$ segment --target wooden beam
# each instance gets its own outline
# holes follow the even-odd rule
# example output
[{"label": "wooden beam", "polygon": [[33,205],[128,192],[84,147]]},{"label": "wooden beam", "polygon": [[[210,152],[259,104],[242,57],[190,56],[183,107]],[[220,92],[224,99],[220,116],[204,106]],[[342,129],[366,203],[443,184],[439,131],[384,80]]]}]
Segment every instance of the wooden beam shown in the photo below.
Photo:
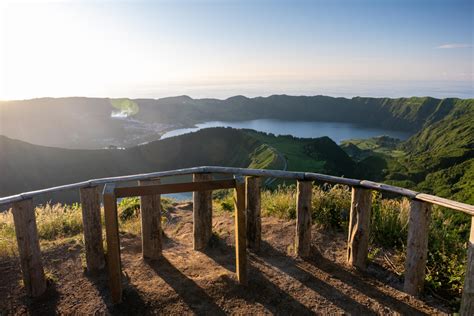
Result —
[{"label": "wooden beam", "polygon": [[471,225],[470,236],[468,244],[467,257],[466,273],[465,274],[464,285],[461,303],[460,316],[467,316],[474,315],[474,217],[471,217]]},{"label": "wooden beam", "polygon": [[402,196],[406,196],[411,198],[415,198],[418,193],[418,192],[411,190],[394,186],[389,185],[366,180],[362,180],[359,185],[364,188],[380,191],[383,191],[398,194]]},{"label": "wooden beam", "polygon": [[[419,193],[411,190],[365,180],[361,180],[338,177],[315,173],[293,172],[289,171],[239,168],[207,166],[196,167],[164,171],[150,173],[113,177],[95,179],[38,190],[34,191],[26,192],[5,197],[0,197],[0,205],[4,205],[41,195],[54,192],[76,189],[84,187],[102,185],[108,183],[112,183],[125,182],[169,176],[184,175],[200,173],[217,173],[246,176],[254,176],[317,181],[342,184],[352,186],[357,186],[380,191],[392,192],[434,204],[461,211],[474,217],[474,205],[454,201],[441,198],[427,194]],[[150,194],[163,194],[165,192],[155,192]],[[177,193],[175,192],[166,192],[169,193]],[[135,197],[141,194],[136,194]]]},{"label": "wooden beam", "polygon": [[104,254],[102,234],[101,215],[101,205],[99,189],[97,186],[80,188],[80,195],[82,214],[83,228],[86,257],[87,271],[91,274],[96,274],[105,267],[105,263]]},{"label": "wooden beam", "polygon": [[[158,195],[141,196],[140,200],[141,222],[142,246],[142,255],[144,259],[150,259],[154,260],[159,259],[162,255],[162,241],[161,218],[161,195],[157,194]],[[142,180],[138,182],[140,186],[159,184],[161,180],[157,179],[158,180]]]},{"label": "wooden beam", "polygon": [[45,292],[47,285],[41,258],[41,253],[38,236],[34,207],[31,199],[27,199],[22,201],[13,203],[13,210],[12,210],[16,235],[17,240],[24,286],[28,295],[33,297],[37,297],[41,295]]},{"label": "wooden beam", "polygon": [[[206,191],[210,191],[218,189],[229,189],[235,187],[235,180],[231,179],[225,180],[217,180],[211,181],[212,178],[210,174],[196,174],[195,178],[203,179],[195,182],[183,183],[152,185],[143,186],[123,187],[115,188],[115,194],[117,198],[136,196],[140,196],[175,193],[186,192],[203,192],[204,196],[207,194]],[[203,194],[197,194],[200,196]]]},{"label": "wooden beam", "polygon": [[[195,191],[193,195],[193,244],[194,250],[201,250],[205,249],[212,235],[212,191]],[[190,185],[195,189],[200,189],[205,188],[209,190],[211,188],[220,188],[222,183],[216,186],[213,185],[219,183],[216,181],[212,181],[212,174],[193,174],[193,180],[195,183],[185,184]],[[228,185],[232,184],[235,186],[235,180],[229,180],[233,183],[227,181]]]},{"label": "wooden beam", "polygon": [[472,205],[451,200],[428,194],[420,193],[416,195],[416,199],[434,204],[455,210],[461,211],[469,215],[474,216],[474,205]]},{"label": "wooden beam", "polygon": [[352,187],[352,193],[350,215],[349,225],[347,257],[348,264],[361,270],[365,270],[367,265],[368,248],[369,240],[369,228],[371,213],[371,206],[372,194],[371,190],[366,189],[359,187]]},{"label": "wooden beam", "polygon": [[245,199],[245,182],[243,178],[236,178],[235,197],[234,204],[235,202],[235,240],[236,262],[236,272],[239,283],[243,285],[247,285],[247,253],[246,228]]},{"label": "wooden beam", "polygon": [[114,184],[108,184],[104,187],[103,198],[105,218],[107,249],[107,261],[108,269],[109,287],[113,303],[118,305],[122,300],[122,273],[120,253],[120,245],[116,197],[114,194]]},{"label": "wooden beam", "polygon": [[405,265],[405,270],[404,291],[411,295],[417,295],[421,293],[424,284],[426,264],[428,247],[429,225],[431,217],[431,204],[416,200],[411,200],[410,205],[408,227],[407,249],[407,253]]},{"label": "wooden beam", "polygon": [[256,252],[260,251],[261,237],[261,177],[246,177],[246,215],[247,245],[249,248]]},{"label": "wooden beam", "polygon": [[295,250],[296,255],[302,257],[306,257],[310,255],[311,243],[311,229],[312,225],[311,220],[311,211],[312,189],[312,181],[297,181],[297,202],[296,200],[297,207]]}]

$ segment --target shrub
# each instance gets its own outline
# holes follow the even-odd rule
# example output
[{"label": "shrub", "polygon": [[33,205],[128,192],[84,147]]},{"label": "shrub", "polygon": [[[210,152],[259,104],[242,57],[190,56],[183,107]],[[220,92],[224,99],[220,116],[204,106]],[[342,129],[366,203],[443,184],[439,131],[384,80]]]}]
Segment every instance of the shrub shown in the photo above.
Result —
[{"label": "shrub", "polygon": [[80,206],[78,203],[71,205],[53,204],[55,205],[47,204],[44,206],[40,206],[35,209],[38,230],[39,238],[46,240],[53,240],[61,238],[74,236],[82,232],[82,215]]},{"label": "shrub", "polygon": [[213,192],[213,200],[215,201],[214,205],[215,205],[216,210],[223,211],[231,212],[234,211],[234,196],[233,191],[235,190],[229,189],[224,189],[222,190],[217,190]]},{"label": "shrub", "polygon": [[340,228],[347,226],[349,210],[350,210],[351,196],[350,190],[347,186],[339,185],[327,186],[320,187],[314,186],[312,194],[312,214],[313,222],[319,223],[325,227]]},{"label": "shrub", "polygon": [[279,186],[276,190],[272,191],[263,191],[261,194],[261,203],[262,211],[263,215],[269,215],[278,217],[283,218],[292,219],[296,218],[296,191],[294,186],[289,187],[285,187]]},{"label": "shrub", "polygon": [[407,199],[398,200],[394,199],[382,199],[380,192],[373,191],[372,207],[372,211],[370,227],[370,241],[375,244],[385,247],[392,247],[401,248],[405,243],[407,235],[409,204],[409,200]]},{"label": "shrub", "polygon": [[139,215],[140,205],[140,198],[138,197],[130,197],[128,198],[123,198],[118,204],[118,214],[119,218],[122,222],[126,222]]}]

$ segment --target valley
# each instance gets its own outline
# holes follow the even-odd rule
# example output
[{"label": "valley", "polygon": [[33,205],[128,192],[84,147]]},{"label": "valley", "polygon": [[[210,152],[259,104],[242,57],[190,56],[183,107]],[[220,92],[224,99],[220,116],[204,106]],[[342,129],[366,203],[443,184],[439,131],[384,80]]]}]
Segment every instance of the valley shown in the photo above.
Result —
[{"label": "valley", "polygon": [[[85,98],[63,99],[15,101],[24,103],[11,111],[11,103],[0,103],[2,111],[0,144],[0,197],[18,193],[97,178],[150,172],[205,165],[213,165],[314,172],[345,177],[377,181],[474,204],[474,100],[421,98],[389,99],[272,96],[252,99],[237,97],[224,100],[196,100],[186,97],[151,100],[125,101],[111,105],[110,100]],[[465,269],[465,245],[469,232],[469,216],[438,207],[433,210],[429,247],[427,287],[445,299],[456,309]],[[373,201],[372,234],[373,255],[390,248],[397,254],[402,253],[406,237],[405,199],[398,199],[388,202],[388,196],[376,194]],[[314,206],[313,215],[315,221],[338,230],[347,229],[347,210],[350,192],[347,187],[314,184],[315,189],[324,206]],[[291,180],[265,181],[265,209],[278,217],[294,218],[294,184]],[[49,202],[75,203],[79,201],[78,191],[44,195],[34,201],[45,206]],[[231,196],[219,193],[214,200],[220,208],[232,208]],[[187,132],[169,138],[165,133],[185,128]],[[273,111],[266,110],[268,99],[276,101]],[[77,112],[64,112],[60,110],[66,104]],[[179,179],[163,179],[164,183],[171,181],[189,181],[190,177]],[[327,133],[330,137],[317,134],[319,126]],[[26,127],[33,123],[34,133]],[[219,122],[219,127],[205,122]],[[40,111],[34,107],[43,107],[45,112]],[[243,128],[222,127],[226,125]]]},{"label": "valley", "polygon": [[[368,98],[296,97],[280,95],[271,97],[247,98],[239,95],[225,100],[209,99],[194,99],[185,96],[160,99],[129,99],[53,98],[0,102],[0,135],[0,168],[5,176],[0,181],[0,196],[95,178],[179,168],[201,165],[217,165],[318,172],[334,175],[374,180],[448,197],[454,197],[469,202],[474,201],[474,192],[469,184],[473,174],[474,130],[474,100],[421,98]],[[218,127],[228,125],[241,129]]]}]

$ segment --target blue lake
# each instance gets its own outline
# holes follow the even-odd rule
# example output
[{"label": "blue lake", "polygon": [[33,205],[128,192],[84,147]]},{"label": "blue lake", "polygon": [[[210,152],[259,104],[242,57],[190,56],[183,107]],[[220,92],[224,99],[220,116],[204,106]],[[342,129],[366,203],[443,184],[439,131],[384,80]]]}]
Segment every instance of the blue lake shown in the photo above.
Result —
[{"label": "blue lake", "polygon": [[333,122],[286,121],[271,119],[258,119],[254,120],[232,122],[228,121],[212,121],[198,124],[192,128],[185,128],[173,130],[166,133],[162,136],[162,139],[197,131],[201,129],[213,127],[229,127],[241,129],[251,129],[263,132],[270,133],[277,135],[290,135],[303,138],[315,138],[324,136],[328,136],[337,143],[347,139],[367,138],[384,135],[404,140],[410,136],[410,133],[395,130],[379,128],[371,128],[349,123]]},{"label": "blue lake", "polygon": [[[349,123],[331,122],[288,121],[269,119],[259,119],[253,120],[232,122],[226,121],[212,121],[199,124],[192,128],[185,128],[173,130],[166,133],[162,136],[162,139],[197,131],[201,129],[215,127],[229,127],[241,129],[251,129],[277,135],[290,135],[303,138],[315,138],[324,136],[328,136],[337,143],[347,139],[363,138],[367,138],[384,135],[404,140],[410,136],[410,133],[387,129],[379,128],[369,128]],[[191,193],[170,194],[169,196],[178,200],[189,200],[193,197]]]}]

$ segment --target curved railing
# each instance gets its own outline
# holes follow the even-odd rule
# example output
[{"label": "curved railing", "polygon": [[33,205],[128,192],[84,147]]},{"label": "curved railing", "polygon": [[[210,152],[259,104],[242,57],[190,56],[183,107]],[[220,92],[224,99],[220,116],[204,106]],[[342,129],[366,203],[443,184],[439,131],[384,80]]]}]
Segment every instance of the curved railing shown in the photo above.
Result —
[{"label": "curved railing", "polygon": [[[25,287],[30,295],[37,296],[44,293],[45,285],[36,225],[31,225],[35,220],[33,198],[44,194],[77,189],[81,189],[81,197],[86,254],[88,269],[93,269],[97,262],[104,262],[100,258],[103,254],[100,220],[100,197],[98,191],[100,185],[110,185],[122,182],[154,180],[164,177],[183,175],[225,174],[237,177],[265,177],[297,180],[298,186],[296,235],[295,240],[297,254],[303,256],[309,251],[311,219],[309,212],[311,200],[311,186],[314,181],[318,182],[347,185],[352,187],[352,196],[349,225],[348,252],[348,263],[356,268],[365,269],[368,249],[368,235],[370,219],[371,197],[371,190],[388,192],[407,197],[411,200],[409,216],[404,291],[415,296],[422,290],[425,274],[428,240],[428,233],[431,205],[438,205],[465,213],[472,216],[471,232],[468,247],[468,260],[461,309],[461,314],[470,315],[474,314],[474,205],[459,202],[403,188],[375,182],[327,175],[317,173],[210,166],[197,167],[125,176],[95,179],[39,190],[27,192],[0,198],[0,205],[12,205],[19,250]],[[260,200],[260,181],[246,181],[245,195]],[[258,226],[260,221],[250,218],[254,216],[260,218],[260,209],[250,209],[259,207],[260,203],[247,204],[246,209],[247,222]],[[213,184],[208,181],[203,183],[203,188],[199,189],[198,183],[181,186],[196,191],[211,190],[218,187],[218,181]],[[170,189],[170,185],[155,185],[148,187],[147,192],[164,192]],[[260,227],[251,227],[247,224],[247,230],[252,229],[260,233]],[[95,251],[89,250],[95,247],[88,247],[87,243],[94,243],[96,247]],[[210,207],[209,203],[199,203],[201,207]],[[141,192],[140,189],[134,188],[129,192]],[[252,233],[253,238],[260,238],[259,234]],[[208,193],[207,198],[212,198]],[[100,245],[96,243],[100,239]]]}]

